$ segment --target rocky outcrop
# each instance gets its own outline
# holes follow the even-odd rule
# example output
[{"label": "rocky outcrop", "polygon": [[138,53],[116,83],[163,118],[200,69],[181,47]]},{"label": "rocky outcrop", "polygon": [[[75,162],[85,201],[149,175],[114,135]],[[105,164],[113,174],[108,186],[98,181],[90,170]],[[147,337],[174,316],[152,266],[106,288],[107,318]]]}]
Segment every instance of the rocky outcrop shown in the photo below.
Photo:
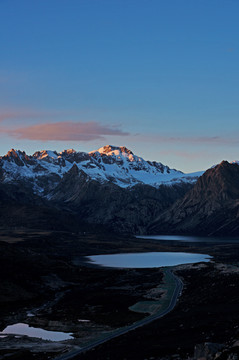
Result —
[{"label": "rocky outcrop", "polygon": [[195,345],[193,358],[190,360],[238,360],[239,358],[239,346],[238,341],[230,341],[226,344],[208,342],[200,344]]},{"label": "rocky outcrop", "polygon": [[208,343],[198,344],[196,345],[194,351],[194,360],[213,360],[221,354],[221,350],[226,346],[223,344],[222,344],[207,342]]}]

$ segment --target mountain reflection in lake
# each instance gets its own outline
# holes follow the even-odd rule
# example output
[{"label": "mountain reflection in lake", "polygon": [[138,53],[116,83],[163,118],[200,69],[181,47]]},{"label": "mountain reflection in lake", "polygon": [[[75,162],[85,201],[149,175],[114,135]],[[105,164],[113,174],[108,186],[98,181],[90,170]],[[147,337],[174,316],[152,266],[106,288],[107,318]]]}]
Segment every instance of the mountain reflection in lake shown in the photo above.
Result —
[{"label": "mountain reflection in lake", "polygon": [[105,267],[128,268],[154,268],[166,266],[174,266],[182,264],[196,263],[201,262],[206,262],[210,261],[211,257],[209,255],[205,254],[186,253],[180,252],[149,252],[147,253],[137,253],[115,254],[102,255],[86,256],[90,261],[97,265],[100,265]]}]

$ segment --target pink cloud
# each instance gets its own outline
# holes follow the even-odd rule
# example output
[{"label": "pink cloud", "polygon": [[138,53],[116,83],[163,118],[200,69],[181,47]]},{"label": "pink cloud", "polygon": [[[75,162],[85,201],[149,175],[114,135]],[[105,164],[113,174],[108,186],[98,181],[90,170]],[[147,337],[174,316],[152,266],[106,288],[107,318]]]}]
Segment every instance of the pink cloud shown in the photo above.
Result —
[{"label": "pink cloud", "polygon": [[88,122],[80,122],[64,121],[66,122],[47,123],[13,129],[1,129],[6,133],[19,139],[37,140],[44,141],[89,141],[98,139],[102,139],[106,135],[110,135],[125,136],[129,134],[113,126],[102,125],[97,122],[92,121]]}]

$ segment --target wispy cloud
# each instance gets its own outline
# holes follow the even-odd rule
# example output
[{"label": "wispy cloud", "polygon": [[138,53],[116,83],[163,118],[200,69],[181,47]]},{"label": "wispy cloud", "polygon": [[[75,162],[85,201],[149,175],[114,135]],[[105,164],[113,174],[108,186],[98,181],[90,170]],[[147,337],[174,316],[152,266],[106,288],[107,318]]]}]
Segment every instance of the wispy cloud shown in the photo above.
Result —
[{"label": "wispy cloud", "polygon": [[226,52],[232,53],[235,52],[236,48],[232,47],[230,47],[226,49]]},{"label": "wispy cloud", "polygon": [[30,109],[26,109],[22,108],[24,109],[0,109],[0,122],[8,121],[8,126],[10,120],[13,121],[17,120],[22,121],[32,119],[46,118],[47,117],[56,115],[58,113],[53,112],[36,110]]},{"label": "wispy cloud", "polygon": [[185,145],[187,144],[194,145],[192,144],[203,145],[222,145],[239,144],[239,138],[235,136],[193,136],[195,135],[189,136],[172,136],[168,135],[146,134],[144,135],[138,134],[134,136],[134,137],[136,141],[160,143],[175,144],[181,144]]},{"label": "wispy cloud", "polygon": [[34,125],[32,126],[20,127],[16,129],[2,128],[1,131],[5,133],[18,139],[23,139],[45,141],[90,141],[100,139],[104,139],[104,136],[109,135],[126,136],[130,133],[121,130],[121,129],[115,126],[103,125],[99,123],[94,121],[86,122],[81,122],[63,121],[65,122],[47,123]]},{"label": "wispy cloud", "polygon": [[33,116],[36,114],[26,110],[14,110],[9,109],[5,110],[1,110],[0,113],[0,122],[6,121],[9,120],[15,120],[21,118],[28,118],[29,116]]}]

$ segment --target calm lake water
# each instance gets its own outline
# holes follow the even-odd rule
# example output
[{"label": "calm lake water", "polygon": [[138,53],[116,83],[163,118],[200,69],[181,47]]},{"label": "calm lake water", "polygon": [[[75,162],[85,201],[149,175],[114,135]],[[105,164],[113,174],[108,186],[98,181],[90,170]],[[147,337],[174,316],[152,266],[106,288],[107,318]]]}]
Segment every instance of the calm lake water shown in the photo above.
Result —
[{"label": "calm lake water", "polygon": [[174,266],[182,264],[196,263],[201,262],[206,262],[210,261],[211,257],[209,255],[205,254],[186,253],[180,252],[149,252],[147,253],[137,253],[115,254],[102,255],[86,256],[90,261],[97,265],[100,265],[105,267],[128,268],[154,268],[166,266]]},{"label": "calm lake water", "polygon": [[49,331],[39,328],[30,327],[28,324],[22,323],[18,323],[16,324],[7,326],[0,334],[8,334],[25,335],[30,337],[34,337],[44,339],[42,340],[60,341],[72,339],[74,338],[70,334],[61,332]]},{"label": "calm lake water", "polygon": [[141,236],[136,236],[136,238],[147,239],[157,240],[166,241],[177,241],[188,242],[207,243],[237,243],[239,242],[239,238],[225,237],[207,237],[193,236],[173,235],[145,235]]}]

